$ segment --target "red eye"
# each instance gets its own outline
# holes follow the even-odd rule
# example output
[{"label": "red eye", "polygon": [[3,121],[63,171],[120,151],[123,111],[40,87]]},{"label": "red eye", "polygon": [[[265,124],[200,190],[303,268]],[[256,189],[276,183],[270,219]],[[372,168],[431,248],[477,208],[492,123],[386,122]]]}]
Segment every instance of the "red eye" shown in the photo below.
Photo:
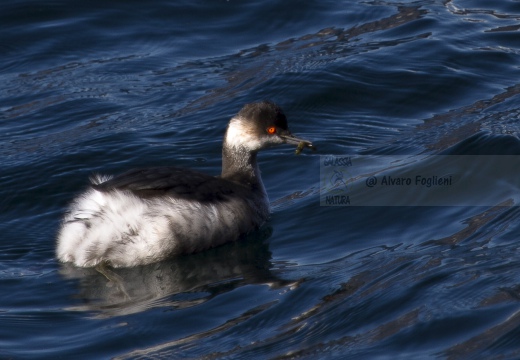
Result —
[{"label": "red eye", "polygon": [[273,134],[276,133],[276,127],[268,127],[267,129],[267,133],[269,134]]}]

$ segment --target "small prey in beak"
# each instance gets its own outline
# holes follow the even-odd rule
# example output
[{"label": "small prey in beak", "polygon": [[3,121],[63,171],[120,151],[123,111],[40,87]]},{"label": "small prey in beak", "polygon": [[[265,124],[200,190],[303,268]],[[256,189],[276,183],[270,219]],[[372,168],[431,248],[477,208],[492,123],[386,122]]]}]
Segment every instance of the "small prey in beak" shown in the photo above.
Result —
[{"label": "small prey in beak", "polygon": [[317,149],[310,141],[298,138],[289,133],[288,134],[280,135],[284,140],[286,143],[291,144],[295,144],[298,146],[297,147],[294,154],[299,155],[305,147],[309,148],[314,151],[318,150]]}]

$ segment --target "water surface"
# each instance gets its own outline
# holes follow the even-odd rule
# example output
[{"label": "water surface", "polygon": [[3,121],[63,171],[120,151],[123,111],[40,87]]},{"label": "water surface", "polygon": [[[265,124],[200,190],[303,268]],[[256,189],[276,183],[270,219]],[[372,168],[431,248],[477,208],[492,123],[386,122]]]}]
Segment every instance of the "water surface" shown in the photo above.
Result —
[{"label": "water surface", "polygon": [[[410,207],[320,207],[320,155],[520,155],[520,2],[512,0],[496,2],[449,0],[387,2],[383,1],[252,1],[52,2],[20,0],[0,4],[0,272],[0,358],[245,358],[249,359],[330,358],[490,358],[511,359],[520,357],[520,276],[518,180],[509,200],[500,198],[501,179],[495,181],[497,200],[489,206]],[[228,120],[247,102],[271,98],[284,108],[293,132],[318,144],[319,152],[295,156],[293,147],[274,148],[260,155],[260,167],[274,210],[269,224],[238,242],[201,253],[143,267],[115,270],[119,282],[109,281],[96,271],[59,264],[53,255],[56,233],[67,204],[84,188],[91,173],[116,173],[135,167],[162,165],[186,166],[217,175],[220,170],[220,142]],[[476,166],[468,176],[480,176]]]}]

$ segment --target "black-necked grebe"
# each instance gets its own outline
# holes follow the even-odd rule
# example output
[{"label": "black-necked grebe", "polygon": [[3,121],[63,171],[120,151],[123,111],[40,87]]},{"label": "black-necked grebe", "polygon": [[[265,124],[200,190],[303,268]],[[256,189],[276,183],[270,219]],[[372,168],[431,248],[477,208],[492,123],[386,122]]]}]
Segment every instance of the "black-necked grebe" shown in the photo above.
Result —
[{"label": "black-necked grebe", "polygon": [[72,203],[64,219],[57,241],[57,256],[60,261],[71,262],[80,267],[89,267],[105,264],[115,267],[128,267],[153,263],[177,255],[197,252],[232,241],[263,224],[269,216],[269,203],[257,163],[257,151],[271,146],[286,143],[298,145],[298,152],[304,147],[314,148],[311,142],[296,138],[289,132],[286,117],[280,108],[272,102],[265,101],[246,105],[230,121],[224,137],[222,155],[222,172],[220,178],[187,169],[171,167],[160,167],[132,170],[115,177],[93,177],[89,188]]}]

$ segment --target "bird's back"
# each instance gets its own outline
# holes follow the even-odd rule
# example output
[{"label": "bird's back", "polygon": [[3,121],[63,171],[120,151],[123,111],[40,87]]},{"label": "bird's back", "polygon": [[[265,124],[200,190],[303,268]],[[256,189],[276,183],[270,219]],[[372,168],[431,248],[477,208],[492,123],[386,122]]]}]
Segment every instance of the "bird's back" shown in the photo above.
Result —
[{"label": "bird's back", "polygon": [[73,202],[58,238],[58,257],[63,261],[70,261],[80,266],[94,266],[103,261],[115,267],[142,265],[162,260],[174,255],[197,252],[231,241],[261,225],[269,215],[268,200],[264,193],[230,181],[191,170],[172,167],[153,168],[132,170],[110,179],[94,179],[90,188]]}]

